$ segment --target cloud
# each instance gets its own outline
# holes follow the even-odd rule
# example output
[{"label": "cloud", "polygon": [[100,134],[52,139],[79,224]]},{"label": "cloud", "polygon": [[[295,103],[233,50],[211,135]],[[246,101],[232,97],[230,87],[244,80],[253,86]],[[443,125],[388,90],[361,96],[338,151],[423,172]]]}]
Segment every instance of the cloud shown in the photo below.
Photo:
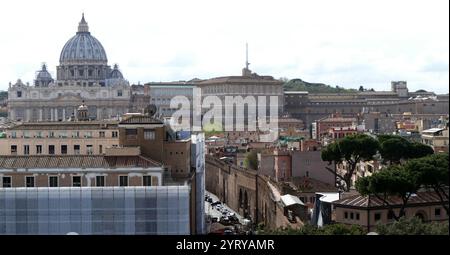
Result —
[{"label": "cloud", "polygon": [[[207,0],[177,1],[151,1],[129,0],[125,3],[113,0],[108,2],[107,11],[104,3],[85,0],[78,0],[76,5],[68,8],[66,4],[49,0],[33,1],[18,0],[3,3],[0,18],[1,30],[4,35],[0,41],[0,89],[6,89],[9,81],[14,81],[18,78],[31,82],[42,61],[46,61],[53,75],[58,64],[60,52],[65,42],[75,34],[83,10],[91,32],[105,47],[110,65],[118,63],[126,78],[131,82],[186,80],[196,77],[203,78],[240,74],[245,62],[245,42],[249,42],[251,69],[256,73],[277,77],[300,78],[313,82],[320,82],[355,88],[368,84],[378,90],[389,89],[390,80],[406,79],[411,90],[433,87],[438,93],[448,93],[449,2],[438,0],[413,0],[408,2],[383,0],[367,3],[356,0],[290,1],[211,1]],[[41,15],[48,12],[51,5],[51,15]]]},{"label": "cloud", "polygon": [[449,71],[449,64],[448,62],[444,62],[439,61],[435,62],[431,62],[426,64],[422,67],[422,71],[425,72],[437,72],[448,73]]}]

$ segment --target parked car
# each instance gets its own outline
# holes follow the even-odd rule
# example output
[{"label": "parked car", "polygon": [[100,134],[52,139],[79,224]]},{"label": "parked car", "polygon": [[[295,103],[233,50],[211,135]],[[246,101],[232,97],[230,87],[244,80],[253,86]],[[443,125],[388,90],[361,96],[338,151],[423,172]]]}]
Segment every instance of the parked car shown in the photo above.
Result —
[{"label": "parked car", "polygon": [[239,218],[238,220],[237,216],[233,215],[230,216],[229,214],[228,217],[233,224],[235,224],[239,223]]},{"label": "parked car", "polygon": [[212,206],[219,205],[222,203],[220,201],[216,201],[211,203]]},{"label": "parked car", "polygon": [[232,223],[228,217],[226,216],[222,216],[220,219],[220,223],[223,225],[231,225]]},{"label": "parked car", "polygon": [[233,230],[229,229],[225,229],[224,231],[224,235],[234,235],[234,234]]}]

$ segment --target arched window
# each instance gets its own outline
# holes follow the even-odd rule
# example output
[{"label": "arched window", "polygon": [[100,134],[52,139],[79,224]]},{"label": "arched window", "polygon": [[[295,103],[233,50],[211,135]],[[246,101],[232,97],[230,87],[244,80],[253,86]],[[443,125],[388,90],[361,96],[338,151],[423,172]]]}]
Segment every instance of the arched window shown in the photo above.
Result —
[{"label": "arched window", "polygon": [[239,208],[242,208],[243,206],[243,204],[242,191],[243,190],[239,189]]},{"label": "arched window", "polygon": [[245,210],[248,208],[248,198],[246,190],[244,193],[244,206],[243,206]]}]

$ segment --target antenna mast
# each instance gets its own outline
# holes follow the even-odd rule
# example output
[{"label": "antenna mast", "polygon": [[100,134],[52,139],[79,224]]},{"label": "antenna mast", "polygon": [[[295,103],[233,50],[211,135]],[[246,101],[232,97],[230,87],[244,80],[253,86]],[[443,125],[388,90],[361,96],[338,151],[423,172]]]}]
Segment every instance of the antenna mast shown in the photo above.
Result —
[{"label": "antenna mast", "polygon": [[250,64],[248,61],[248,43],[246,43],[246,69],[250,68],[249,67],[249,63]]}]

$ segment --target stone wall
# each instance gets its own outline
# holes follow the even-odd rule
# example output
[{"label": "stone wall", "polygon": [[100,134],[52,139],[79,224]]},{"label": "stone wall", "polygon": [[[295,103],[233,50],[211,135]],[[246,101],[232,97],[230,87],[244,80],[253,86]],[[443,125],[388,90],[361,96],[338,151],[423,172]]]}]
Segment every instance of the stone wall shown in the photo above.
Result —
[{"label": "stone wall", "polygon": [[283,215],[283,209],[279,200],[279,194],[274,194],[269,186],[269,182],[274,186],[276,186],[268,176],[258,175],[256,171],[242,168],[223,162],[218,159],[208,155],[206,157],[206,169],[205,178],[206,190],[216,195],[222,202],[226,203],[229,207],[243,216],[252,220],[254,224],[263,223],[267,228],[272,229],[289,225],[287,218]]}]

